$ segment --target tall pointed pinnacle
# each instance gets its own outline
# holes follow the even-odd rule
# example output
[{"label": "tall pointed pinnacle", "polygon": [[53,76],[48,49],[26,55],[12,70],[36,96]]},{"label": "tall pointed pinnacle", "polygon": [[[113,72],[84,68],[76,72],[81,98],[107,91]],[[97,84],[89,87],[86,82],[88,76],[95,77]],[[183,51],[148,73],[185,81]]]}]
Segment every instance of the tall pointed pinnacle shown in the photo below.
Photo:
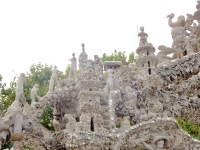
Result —
[{"label": "tall pointed pinnacle", "polygon": [[83,43],[81,44],[82,48],[82,52],[85,52],[85,44]]}]

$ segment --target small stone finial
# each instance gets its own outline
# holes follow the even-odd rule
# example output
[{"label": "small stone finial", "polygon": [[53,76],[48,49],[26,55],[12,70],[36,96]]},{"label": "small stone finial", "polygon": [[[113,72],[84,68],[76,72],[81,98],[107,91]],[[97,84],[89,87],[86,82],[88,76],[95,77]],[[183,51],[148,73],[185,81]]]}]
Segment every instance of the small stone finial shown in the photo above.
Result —
[{"label": "small stone finial", "polygon": [[82,52],[85,52],[85,44],[83,42],[81,46],[82,46]]}]

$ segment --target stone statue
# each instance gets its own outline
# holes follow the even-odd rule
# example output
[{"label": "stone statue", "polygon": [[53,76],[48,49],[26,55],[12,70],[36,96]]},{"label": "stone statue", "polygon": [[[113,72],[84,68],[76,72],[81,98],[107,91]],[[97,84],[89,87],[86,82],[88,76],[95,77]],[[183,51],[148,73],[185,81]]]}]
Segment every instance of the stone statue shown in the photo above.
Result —
[{"label": "stone statue", "polygon": [[111,69],[108,70],[107,83],[107,87],[109,94],[112,90],[113,92],[114,87],[114,83],[113,83],[115,76],[114,74],[113,76],[113,70]]},{"label": "stone statue", "polygon": [[172,18],[173,19],[175,15],[172,13],[167,16],[168,20],[168,24],[171,28],[180,27],[184,27],[185,25],[185,17],[183,15],[179,16],[177,21],[176,22],[172,22]]},{"label": "stone statue", "polygon": [[16,96],[15,101],[19,101],[20,98],[23,105],[24,105],[23,114],[27,114],[29,109],[30,109],[30,107],[28,103],[27,104],[26,100],[24,96],[24,92],[23,85],[25,82],[25,78],[24,80],[25,74],[23,73],[22,72],[18,78],[17,84],[16,87]]},{"label": "stone statue", "polygon": [[15,118],[14,127],[14,133],[21,133],[22,131],[23,118],[21,114],[17,114]]},{"label": "stone statue", "polygon": [[140,37],[140,41],[139,46],[143,46],[149,43],[147,41],[148,34],[144,32],[144,27],[140,27],[140,31],[142,31],[137,35]]},{"label": "stone statue", "polygon": [[66,114],[65,113],[64,118],[68,120],[67,124],[66,125],[66,130],[70,132],[73,132],[75,129],[76,120],[75,119],[71,114]]},{"label": "stone statue", "polygon": [[75,56],[75,53],[72,54],[73,57],[70,59],[68,60],[71,61],[71,65],[69,74],[68,78],[72,78],[73,74],[74,76],[74,78],[77,79],[77,60]]},{"label": "stone statue", "polygon": [[100,59],[98,55],[94,55],[94,63],[95,65],[99,65],[99,67],[103,68],[103,64]]},{"label": "stone statue", "polygon": [[53,91],[54,85],[57,89],[59,85],[58,84],[58,79],[57,74],[58,72],[62,73],[62,71],[59,71],[57,68],[57,66],[54,66],[53,70],[52,68],[52,75],[50,79],[49,90],[49,91]]},{"label": "stone statue", "polygon": [[[157,49],[161,50],[158,52],[156,56],[158,60],[158,63],[162,63],[168,61],[176,59],[180,59],[184,57],[184,50],[180,49],[176,49],[164,46],[165,45],[161,45],[157,47],[159,48]],[[173,55],[172,57],[166,56],[170,54],[174,54]]]},{"label": "stone statue", "polygon": [[[13,132],[12,134],[11,132],[11,137],[12,141],[20,141],[22,138],[22,132],[23,120],[22,111],[20,112],[18,112],[15,117],[14,121],[14,125]],[[10,131],[12,132],[12,130]]]},{"label": "stone statue", "polygon": [[16,91],[15,89],[16,95],[15,101],[19,101],[19,99],[24,100],[22,101],[26,101],[24,95],[24,90],[23,85],[25,82],[25,78],[24,80],[25,74],[23,73],[22,72],[18,78],[16,86]]},{"label": "stone statue", "polygon": [[[59,71],[56,66],[53,68],[49,87],[49,91],[43,98],[38,96],[38,86],[36,83],[31,91],[32,104],[31,108],[23,96],[24,73],[18,79],[16,91],[16,98],[10,107],[6,110],[4,109],[0,117],[0,145],[12,140],[14,144],[12,150],[21,150],[23,145],[35,149],[43,150],[50,149],[54,150],[58,149],[89,150],[110,150],[126,150],[130,149],[139,150],[168,150],[166,149],[175,150],[192,149],[196,150],[200,148],[200,142],[187,135],[180,127],[175,118],[182,117],[199,125],[200,119],[200,53],[196,53],[198,48],[200,51],[200,25],[191,26],[193,16],[188,14],[188,18],[184,22],[184,17],[180,17],[177,23],[172,22],[173,13],[171,15],[169,24],[173,27],[172,32],[172,36],[174,43],[172,47],[167,47],[162,45],[158,47],[159,53],[155,56],[155,47],[147,42],[148,35],[144,31],[143,27],[140,28],[141,32],[137,35],[140,37],[140,46],[135,50],[139,56],[135,64],[137,68],[130,67],[127,62],[123,61],[109,62],[104,63],[107,79],[104,79],[103,68],[102,62],[98,55],[94,55],[94,60],[88,59],[84,43],[80,52],[79,60],[76,60],[77,54],[72,53],[71,68],[69,78],[62,80],[58,83],[58,79],[57,75]],[[41,123],[41,117],[44,111],[48,107],[53,108],[53,126],[56,132],[46,129]],[[76,83],[72,77],[77,78],[77,61],[79,61],[80,74]],[[115,127],[120,122],[121,128]],[[199,17],[200,15],[200,0],[199,1]],[[188,57],[183,57],[186,53],[187,52]],[[170,60],[181,58],[181,59],[173,61]],[[169,57],[169,53],[175,55]],[[2,99],[3,108],[5,104]],[[158,61],[161,65],[157,66]],[[40,98],[36,104],[37,98]],[[121,117],[120,121],[116,120]],[[56,86],[56,90],[52,89]],[[131,126],[134,122],[135,126]],[[188,35],[187,31],[190,31]]]},{"label": "stone statue", "polygon": [[35,97],[36,98],[40,99],[42,97],[38,96],[37,91],[38,93],[38,84],[35,84],[31,90],[31,98],[32,100],[31,105],[34,105],[35,101]]}]

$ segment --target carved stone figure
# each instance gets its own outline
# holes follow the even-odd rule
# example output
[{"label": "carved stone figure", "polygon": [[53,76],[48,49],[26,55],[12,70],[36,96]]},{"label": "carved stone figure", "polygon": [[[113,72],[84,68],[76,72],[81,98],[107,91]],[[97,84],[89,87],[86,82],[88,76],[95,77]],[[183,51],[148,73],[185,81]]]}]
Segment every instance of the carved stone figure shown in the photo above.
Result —
[{"label": "carved stone figure", "polygon": [[108,70],[107,83],[107,89],[109,94],[112,90],[113,92],[114,87],[114,83],[113,83],[115,76],[114,74],[113,76],[113,70],[111,69]]},{"label": "carved stone figure", "polygon": [[64,118],[68,120],[67,124],[66,125],[66,130],[70,132],[72,132],[76,129],[75,128],[76,121],[74,117],[73,118],[71,114],[66,114],[65,113]]},{"label": "carved stone figure", "polygon": [[[184,57],[184,51],[181,49],[176,49],[164,46],[165,45],[161,45],[157,48],[160,50],[161,50],[156,56],[160,64],[161,63],[167,61],[167,60],[180,59]],[[168,54],[172,54],[173,52],[173,56],[171,57],[167,56]]]},{"label": "carved stone figure", "polygon": [[[190,49],[191,51],[191,46],[189,46],[187,40],[187,36],[190,34],[185,31],[188,30],[192,31],[191,27],[192,24],[194,19],[193,15],[189,14],[186,15],[187,17],[185,21],[185,17],[181,15],[181,16],[178,17],[178,21],[176,22],[172,22],[173,17],[174,19],[174,14],[172,13],[166,18],[169,18],[168,22],[169,26],[173,28],[171,32],[173,41],[172,46],[172,48],[185,50],[189,50]],[[193,34],[192,32],[190,33]]]},{"label": "carved stone figure", "polygon": [[140,31],[142,32],[138,33],[139,38],[140,36],[140,41],[139,46],[143,46],[147,44],[148,43],[147,40],[148,34],[144,32],[144,27],[140,27]]},{"label": "carved stone figure", "polygon": [[23,86],[25,82],[25,78],[24,80],[25,74],[23,73],[22,72],[18,78],[16,86],[16,91],[15,89],[16,95],[16,96],[15,100],[18,101],[19,101],[20,98],[22,100],[25,101],[24,93],[24,89]]},{"label": "carved stone figure", "polygon": [[16,93],[16,96],[15,101],[19,101],[20,98],[23,105],[24,105],[23,114],[27,114],[28,111],[30,107],[26,101],[25,97],[24,96],[24,90],[23,85],[25,82],[25,78],[24,80],[25,74],[23,73],[22,72],[18,78],[18,79],[16,87],[16,91],[15,89]]},{"label": "carved stone figure", "polygon": [[88,61],[88,56],[86,52],[85,51],[85,44],[84,43],[80,46],[82,47],[82,51],[80,55],[79,56],[79,62],[80,76],[83,74],[83,71],[86,65],[87,59]]},{"label": "carved stone figure", "polygon": [[[56,67],[52,71],[52,75],[49,88],[49,92],[36,103],[30,107],[23,96],[24,75],[22,74],[18,79],[16,91],[16,99],[7,110],[0,118],[0,145],[12,140],[15,146],[11,149],[21,149],[22,144],[34,149],[44,150],[49,149],[54,150],[58,149],[83,150],[97,150],[101,149],[110,150],[128,150],[132,149],[137,150],[145,149],[156,150],[167,150],[200,149],[200,142],[194,139],[183,131],[178,124],[175,118],[181,117],[200,125],[200,53],[196,53],[200,42],[200,25],[193,24],[193,16],[187,13],[187,18],[184,22],[184,16],[180,16],[177,22],[172,22],[173,14],[169,15],[169,25],[173,28],[172,33],[173,43],[172,48],[168,47],[162,45],[158,47],[159,53],[155,55],[155,48],[151,43],[147,43],[147,35],[142,27],[139,35],[141,39],[140,46],[135,50],[138,55],[136,63],[136,69],[127,65],[127,62],[115,61],[110,61],[104,62],[104,67],[107,74],[107,83],[103,76],[102,67],[102,63],[97,55],[94,55],[94,60],[88,59],[85,50],[84,44],[82,44],[82,50],[79,59],[79,63],[80,75],[78,80],[68,78],[60,81],[58,86],[57,72],[59,72]],[[54,108],[53,115],[54,116],[53,125],[56,131],[50,131],[41,124],[41,117],[44,111],[48,107]],[[39,96],[37,94],[38,88],[36,84],[31,91],[32,102]],[[198,1],[198,11],[194,15],[196,20],[200,21],[200,1]],[[116,123],[119,123],[118,118],[122,119],[120,128],[116,128]],[[135,125],[130,127],[130,120],[134,121]],[[166,56],[173,53],[172,57]],[[52,90],[56,86],[57,90]],[[2,101],[4,106],[6,101]],[[158,61],[161,65],[157,66]],[[183,57],[187,53],[187,57]],[[177,59],[173,61],[170,60]]]},{"label": "carved stone figure", "polygon": [[81,44],[82,48],[82,53],[85,53],[85,44],[83,43]]},{"label": "carved stone figure", "polygon": [[180,27],[184,27],[185,25],[185,17],[183,15],[179,16],[177,21],[176,22],[172,22],[172,18],[173,19],[175,15],[172,13],[166,17],[170,19],[168,19],[168,24],[171,28]]},{"label": "carved stone figure", "polygon": [[94,67],[98,74],[102,75],[103,73],[103,64],[98,55],[94,55]]},{"label": "carved stone figure", "polygon": [[14,141],[20,141],[22,138],[22,132],[23,120],[22,111],[18,113],[17,113],[14,120],[14,124],[13,133],[11,133],[11,139]]},{"label": "carved stone figure", "polygon": [[74,76],[75,79],[77,79],[77,60],[75,56],[75,53],[72,54],[73,58],[69,59],[70,62],[71,60],[71,65],[69,74],[68,78],[72,78]]},{"label": "carved stone figure", "polygon": [[36,98],[40,99],[42,97],[38,96],[37,91],[38,93],[38,84],[35,84],[31,90],[31,98],[32,100],[31,105],[34,105],[35,101],[35,97]]},{"label": "carved stone figure", "polygon": [[94,55],[94,63],[99,65],[99,66],[103,67],[103,65],[98,55]]},{"label": "carved stone figure", "polygon": [[168,61],[172,60],[170,59],[172,58],[166,55],[168,55],[176,52],[176,50],[165,46],[163,45],[161,45],[157,48],[160,50],[157,54],[156,56],[158,60],[158,64],[161,63]]},{"label": "carved stone figure", "polygon": [[62,71],[59,71],[57,68],[57,66],[53,66],[55,67],[52,69],[52,74],[50,80],[49,87],[49,91],[53,91],[55,85],[56,89],[57,88],[59,87],[58,82],[57,72],[58,73],[62,73]]}]

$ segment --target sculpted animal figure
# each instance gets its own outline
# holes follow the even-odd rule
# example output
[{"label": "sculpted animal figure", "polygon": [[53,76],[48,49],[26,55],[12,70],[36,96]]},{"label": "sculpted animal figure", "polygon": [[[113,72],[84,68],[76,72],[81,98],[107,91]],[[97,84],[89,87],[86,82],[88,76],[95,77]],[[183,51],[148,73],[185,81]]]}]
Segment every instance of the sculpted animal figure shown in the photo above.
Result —
[{"label": "sculpted animal figure", "polygon": [[172,13],[170,14],[166,17],[170,19],[168,19],[168,24],[171,28],[180,27],[184,27],[185,25],[185,17],[182,15],[179,16],[177,21],[176,22],[172,22],[172,18],[173,19],[175,15]]},{"label": "sculpted animal figure", "polygon": [[175,15],[172,12],[171,14],[167,16],[168,20],[168,25],[172,28],[171,33],[173,41],[172,46],[172,48],[179,49],[185,49],[186,45],[187,47],[187,42],[186,37],[187,39],[188,33],[185,31],[189,29],[193,22],[194,18],[192,14],[186,14],[187,18],[185,20],[185,17],[183,15],[179,16],[176,22],[172,22],[172,18],[173,19]]},{"label": "sculpted animal figure", "polygon": [[[165,45],[161,45],[157,48],[160,50],[156,56],[158,60],[158,63],[162,63],[163,62],[172,60],[176,59],[180,59],[184,57],[184,51],[180,49],[174,49],[169,47],[163,46]],[[174,53],[175,54],[171,57],[170,57],[166,55],[172,54]]]}]

